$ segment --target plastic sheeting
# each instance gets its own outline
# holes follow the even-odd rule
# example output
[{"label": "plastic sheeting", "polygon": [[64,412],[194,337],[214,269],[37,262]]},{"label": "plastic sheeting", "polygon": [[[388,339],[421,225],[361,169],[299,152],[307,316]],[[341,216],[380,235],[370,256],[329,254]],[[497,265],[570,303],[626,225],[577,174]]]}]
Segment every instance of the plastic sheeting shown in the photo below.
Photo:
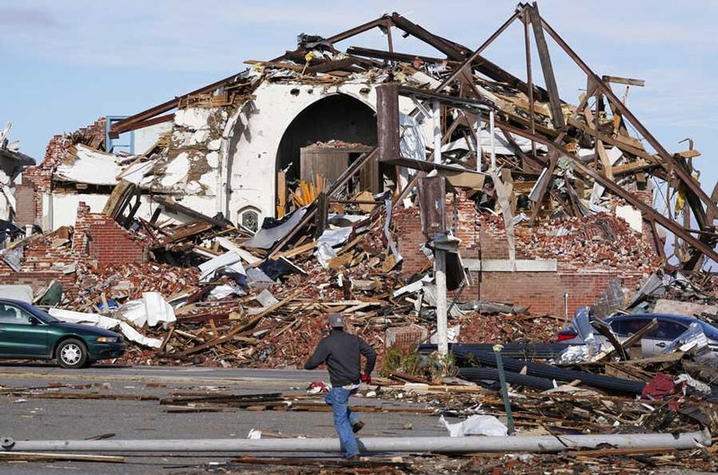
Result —
[{"label": "plastic sheeting", "polygon": [[479,435],[500,437],[508,435],[508,430],[506,426],[494,416],[486,415],[473,415],[461,422],[453,424],[448,423],[442,414],[440,421],[446,428],[449,431],[450,437],[460,437],[472,435]]}]

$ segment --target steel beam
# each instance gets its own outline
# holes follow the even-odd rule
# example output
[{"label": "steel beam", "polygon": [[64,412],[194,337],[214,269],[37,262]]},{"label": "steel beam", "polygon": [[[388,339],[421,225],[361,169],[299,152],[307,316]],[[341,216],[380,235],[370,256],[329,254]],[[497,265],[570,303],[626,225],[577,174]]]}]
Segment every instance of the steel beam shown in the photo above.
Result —
[{"label": "steel beam", "polygon": [[118,134],[131,129],[130,124],[145,121],[158,115],[176,108],[179,103],[180,99],[192,95],[204,93],[211,91],[236,80],[240,74],[238,73],[233,75],[175,98],[141,112],[128,117],[114,124],[109,131],[113,134]]},{"label": "steel beam", "polygon": [[326,39],[327,42],[333,45],[333,44],[344,40],[357,35],[364,32],[381,25],[384,25],[386,21],[386,17],[384,16],[368,22],[345,31],[334,35]]},{"label": "steel beam", "polygon": [[[552,175],[558,160],[558,153],[552,151],[549,158],[549,166],[547,178],[540,183],[539,192],[536,203],[535,202],[530,221],[530,225],[533,226],[540,210],[544,197],[552,179]],[[586,94],[577,107],[576,111],[581,111],[586,106],[591,95],[593,93],[593,89],[588,89]],[[561,131],[552,143],[556,145],[561,143],[567,133],[568,126],[564,125]],[[535,135],[534,131],[531,135]]]},{"label": "steel beam", "polygon": [[454,71],[449,77],[442,82],[440,86],[436,88],[436,91],[440,91],[457,79],[462,73],[467,66],[473,64],[474,61],[480,58],[481,53],[512,24],[515,19],[519,17],[519,12],[516,12],[503,24],[482,44],[469,56],[463,60],[462,64],[457,68]]},{"label": "steel beam", "polygon": [[596,170],[586,166],[583,162],[574,155],[567,152],[548,139],[544,137],[516,127],[504,122],[497,122],[497,127],[520,136],[545,144],[553,151],[565,156],[573,162],[576,171],[583,175],[591,178],[603,186],[611,192],[624,199],[630,204],[645,213],[644,219],[653,220],[676,235],[714,261],[718,262],[718,253],[711,247],[692,236],[685,228],[661,214],[631,193],[625,190],[613,181],[608,179]]},{"label": "steel beam", "polygon": [[398,100],[398,86],[395,84],[383,84],[376,87],[377,95],[377,137],[378,161],[383,162],[391,159],[395,159],[401,157],[400,148],[399,107]]},{"label": "steel beam", "polygon": [[[415,24],[398,14],[393,14],[391,18],[397,27],[434,47],[445,54],[450,59],[456,61],[465,61],[468,55],[471,59],[471,64],[480,72],[493,80],[506,83],[528,94],[528,85],[520,79],[513,75],[494,63],[476,53],[472,53],[469,48],[436,35]],[[516,13],[479,50],[483,50],[519,15]],[[548,97],[546,91],[537,87],[536,91],[543,100]],[[465,64],[457,70],[461,71],[465,66]],[[453,77],[447,84],[457,78]],[[445,83],[441,88],[446,87]]]},{"label": "steel beam", "polygon": [[540,15],[539,14],[537,4],[534,2],[533,6],[528,8],[537,48],[546,86],[548,92],[553,125],[557,129],[563,128],[565,124],[561,107],[561,102],[550,57],[548,46],[545,38]]},{"label": "steel beam", "polygon": [[593,80],[624,118],[629,121],[638,132],[656,151],[664,161],[662,165],[666,171],[675,173],[691,192],[695,193],[702,202],[706,204],[708,209],[713,209],[713,213],[718,213],[718,208],[684,168],[680,166],[674,158],[646,128],[620,99],[615,95],[610,86],[594,73],[587,64],[583,61],[545,20],[539,17],[543,28],[589,78]]}]

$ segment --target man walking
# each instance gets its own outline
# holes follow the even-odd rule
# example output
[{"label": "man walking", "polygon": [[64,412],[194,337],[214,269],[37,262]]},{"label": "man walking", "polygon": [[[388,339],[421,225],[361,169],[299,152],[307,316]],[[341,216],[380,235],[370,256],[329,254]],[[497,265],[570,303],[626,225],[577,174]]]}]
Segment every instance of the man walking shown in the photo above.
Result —
[{"label": "man walking", "polygon": [[[371,383],[370,374],[374,367],[376,356],[374,349],[358,337],[344,332],[344,323],[341,314],[333,313],[328,315],[328,323],[331,328],[331,333],[319,343],[314,353],[304,367],[308,371],[326,362],[329,371],[332,388],[325,398],[325,402],[333,407],[334,425],[344,450],[344,458],[352,458],[358,455],[359,451],[354,432],[358,432],[364,425],[349,408],[349,397],[357,392],[360,382]],[[361,367],[360,354],[366,358],[365,371],[361,374]]]}]

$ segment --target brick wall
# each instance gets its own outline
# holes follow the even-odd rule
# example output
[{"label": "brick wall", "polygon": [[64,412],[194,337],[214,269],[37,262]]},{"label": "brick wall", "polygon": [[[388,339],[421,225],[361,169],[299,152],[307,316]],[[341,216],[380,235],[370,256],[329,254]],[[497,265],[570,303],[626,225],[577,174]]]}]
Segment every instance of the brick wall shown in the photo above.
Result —
[{"label": "brick wall", "polygon": [[79,258],[72,250],[67,240],[72,234],[70,229],[62,228],[54,233],[47,235],[38,235],[24,246],[22,266],[20,272],[16,272],[8,265],[4,261],[0,261],[0,284],[30,284],[35,292],[47,287],[53,280],[60,282],[67,293],[72,295],[76,292],[74,266]]},{"label": "brick wall", "polygon": [[564,271],[560,270],[555,272],[481,272],[478,281],[463,293],[463,297],[476,298],[483,300],[509,302],[527,307],[532,314],[551,314],[563,317],[565,310],[564,294],[568,294],[568,314],[570,318],[578,307],[594,304],[605,291],[610,281],[617,277],[622,278],[624,286],[632,282],[632,278],[626,278],[617,271]]},{"label": "brick wall", "polygon": [[23,254],[24,258],[20,272],[15,272],[4,262],[0,260],[0,284],[27,284],[32,286],[36,293],[54,280],[61,282],[66,295],[73,296],[77,294],[76,269],[80,264],[89,264],[101,266],[124,263],[142,263],[146,261],[146,243],[131,234],[120,226],[111,218],[99,213],[90,213],[89,207],[81,202],[78,207],[78,217],[74,228],[64,227],[47,234],[39,235],[25,245]]},{"label": "brick wall", "polygon": [[480,238],[481,227],[478,218],[478,213],[475,206],[475,202],[467,197],[465,190],[459,189],[456,194],[447,196],[447,215],[451,216],[448,210],[456,208],[457,221],[453,227],[450,223],[453,234],[461,240],[460,249],[463,251],[469,251],[477,249]]},{"label": "brick wall", "polygon": [[25,216],[29,216],[33,213],[28,206],[34,206],[34,219],[33,224],[41,224],[43,215],[42,200],[41,195],[52,191],[52,176],[57,166],[64,162],[72,145],[81,143],[97,149],[103,149],[105,136],[105,118],[100,118],[92,124],[69,134],[53,136],[47,145],[44,160],[39,164],[28,168],[22,172],[23,183],[33,187],[34,191],[33,201],[27,200],[18,203],[18,214],[22,213]]},{"label": "brick wall", "polygon": [[131,233],[123,228],[113,219],[101,213],[90,213],[89,206],[82,202],[78,205],[78,217],[75,232],[77,236],[73,243],[73,248],[80,253],[87,253],[91,259],[95,259],[99,266],[126,263],[142,263],[146,261],[146,245]]},{"label": "brick wall", "polygon": [[392,218],[392,225],[396,231],[397,243],[397,249],[403,258],[402,267],[402,275],[407,277],[420,271],[426,267],[430,262],[419,248],[428,241],[422,233],[419,212],[418,208],[406,208],[400,207],[395,209]]},{"label": "brick wall", "polygon": [[21,227],[28,224],[36,224],[35,188],[29,181],[25,180],[27,182],[17,186],[15,189],[16,211],[15,223]]}]

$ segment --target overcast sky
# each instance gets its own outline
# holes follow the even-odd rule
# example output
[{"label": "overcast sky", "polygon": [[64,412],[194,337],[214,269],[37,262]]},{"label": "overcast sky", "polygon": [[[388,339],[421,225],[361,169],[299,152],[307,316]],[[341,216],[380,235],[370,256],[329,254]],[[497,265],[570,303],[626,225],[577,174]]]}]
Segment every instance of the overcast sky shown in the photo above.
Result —
[{"label": "overcast sky", "polygon": [[[10,139],[20,139],[22,151],[41,160],[47,143],[54,134],[72,131],[105,115],[129,115],[244,69],[243,60],[273,58],[296,46],[296,35],[301,32],[330,35],[395,10],[436,33],[475,49],[514,11],[516,1],[326,1],[300,2],[296,1],[128,0],[122,2],[71,0],[0,0],[0,129],[11,120],[14,124]],[[678,141],[691,136],[703,155],[696,163],[703,172],[702,182],[709,194],[718,177],[715,152],[718,147],[718,84],[715,78],[718,59],[718,0],[667,1],[663,0],[543,0],[539,4],[542,15],[597,73],[645,79],[646,88],[631,88],[627,104],[670,152],[686,149]],[[485,55],[520,77],[524,77],[522,26],[516,23]],[[550,46],[562,99],[575,104],[586,82],[579,70],[554,46]],[[385,39],[376,30],[340,44],[384,47]],[[409,52],[437,54],[428,47],[396,36],[397,49]],[[533,77],[542,78],[537,60]]]}]

